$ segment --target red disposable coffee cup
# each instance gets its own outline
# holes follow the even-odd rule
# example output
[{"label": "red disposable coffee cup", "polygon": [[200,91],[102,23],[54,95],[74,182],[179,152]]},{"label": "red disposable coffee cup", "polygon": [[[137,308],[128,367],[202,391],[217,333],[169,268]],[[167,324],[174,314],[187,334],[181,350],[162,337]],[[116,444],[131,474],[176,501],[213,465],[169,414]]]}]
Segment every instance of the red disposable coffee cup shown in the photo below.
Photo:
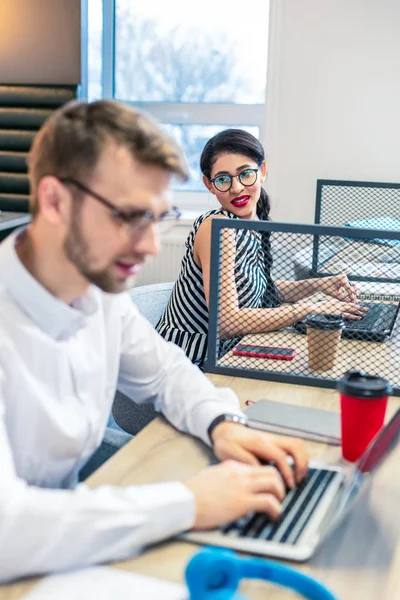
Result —
[{"label": "red disposable coffee cup", "polygon": [[342,450],[343,458],[354,463],[361,456],[377,433],[383,427],[388,398],[392,390],[390,383],[381,377],[369,375],[356,370],[351,370],[344,375],[338,385],[341,396],[341,422]]}]

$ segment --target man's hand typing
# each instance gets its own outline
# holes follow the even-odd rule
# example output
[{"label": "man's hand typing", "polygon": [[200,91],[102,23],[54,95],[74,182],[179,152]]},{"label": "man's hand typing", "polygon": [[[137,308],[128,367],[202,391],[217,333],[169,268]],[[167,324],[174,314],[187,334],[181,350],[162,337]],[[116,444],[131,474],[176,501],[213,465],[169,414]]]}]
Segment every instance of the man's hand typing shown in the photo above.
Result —
[{"label": "man's hand typing", "polygon": [[[252,465],[259,465],[266,462],[273,462],[281,474],[288,488],[292,488],[295,484],[300,482],[307,472],[308,456],[305,445],[301,440],[289,437],[269,435],[263,432],[246,427],[240,424],[229,422],[222,422],[215,427],[211,435],[215,456],[221,460],[232,459]],[[287,460],[288,456],[293,459],[295,469],[294,473]]]},{"label": "man's hand typing", "polygon": [[193,529],[209,529],[237,519],[252,511],[265,512],[274,520],[280,517],[282,511],[281,504],[285,495],[285,488],[282,478],[275,467],[248,465],[231,460],[229,460],[218,465],[207,468],[185,482],[186,487],[194,494],[196,509],[196,515]]}]

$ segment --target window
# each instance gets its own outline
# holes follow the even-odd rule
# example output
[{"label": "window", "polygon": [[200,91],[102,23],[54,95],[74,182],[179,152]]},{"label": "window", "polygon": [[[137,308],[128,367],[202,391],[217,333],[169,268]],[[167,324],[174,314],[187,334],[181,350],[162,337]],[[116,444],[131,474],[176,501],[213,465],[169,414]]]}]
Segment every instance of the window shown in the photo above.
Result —
[{"label": "window", "polygon": [[191,181],[176,190],[176,203],[181,206],[206,207],[207,199],[198,166],[200,153],[207,139],[217,132],[228,127],[241,127],[260,137],[265,114],[269,10],[269,3],[265,0],[254,0],[249,8],[236,0],[203,0],[195,4],[178,0],[142,2],[134,0],[87,0],[88,76],[88,98],[113,97],[135,105],[153,115],[177,140],[185,150],[191,172]]},{"label": "window", "polygon": [[87,34],[88,38],[87,43],[87,59],[88,63],[87,68],[87,80],[88,98],[91,100],[102,97],[102,31],[103,27],[102,10],[102,0],[88,0],[86,13],[88,20]]}]

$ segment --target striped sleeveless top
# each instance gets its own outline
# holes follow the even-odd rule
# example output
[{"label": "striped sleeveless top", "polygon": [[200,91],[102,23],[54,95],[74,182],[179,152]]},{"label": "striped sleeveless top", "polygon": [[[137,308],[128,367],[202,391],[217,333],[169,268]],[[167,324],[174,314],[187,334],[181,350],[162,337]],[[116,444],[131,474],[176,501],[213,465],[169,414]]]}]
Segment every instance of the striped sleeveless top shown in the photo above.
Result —
[{"label": "striped sleeveless top", "polygon": [[[202,368],[207,354],[208,328],[208,309],[204,292],[202,269],[194,261],[194,243],[197,232],[203,221],[214,215],[223,215],[228,218],[237,219],[236,215],[223,209],[213,209],[202,215],[195,220],[185,244],[186,250],[182,260],[180,273],[174,287],[168,304],[156,327],[163,338],[180,346],[193,363]],[[271,288],[276,291],[270,276],[271,259],[270,252],[263,251],[262,236],[257,232],[238,229],[236,234],[235,279],[238,296],[239,307],[256,308],[277,305],[276,294],[267,293]],[[218,352],[220,357],[235,345],[239,339],[220,341]],[[266,301],[266,295],[271,296]]]}]

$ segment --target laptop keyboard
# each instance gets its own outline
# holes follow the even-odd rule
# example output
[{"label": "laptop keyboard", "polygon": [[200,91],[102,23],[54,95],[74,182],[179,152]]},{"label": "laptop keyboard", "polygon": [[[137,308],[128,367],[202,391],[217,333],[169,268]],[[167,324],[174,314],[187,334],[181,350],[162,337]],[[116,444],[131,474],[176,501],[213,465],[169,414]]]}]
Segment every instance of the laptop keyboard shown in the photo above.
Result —
[{"label": "laptop keyboard", "polygon": [[[395,320],[398,304],[388,303],[366,302],[360,302],[360,305],[368,308],[368,311],[361,320],[345,319],[345,326],[343,330],[342,337],[346,339],[353,339],[371,341],[384,341],[390,333]],[[294,330],[300,333],[306,334],[306,321],[302,320],[293,325]]]},{"label": "laptop keyboard", "polygon": [[393,318],[396,312],[397,306],[393,304],[381,304],[364,302],[360,302],[360,306],[368,307],[368,311],[361,320],[345,319],[346,329],[355,330],[361,330],[375,332],[389,330],[392,324]]},{"label": "laptop keyboard", "polygon": [[329,470],[310,468],[307,475],[297,487],[288,491],[283,503],[283,513],[278,521],[271,521],[265,513],[252,513],[235,522],[223,526],[219,529],[224,534],[235,537],[244,537],[294,545],[298,540],[314,511],[337,472]]}]

